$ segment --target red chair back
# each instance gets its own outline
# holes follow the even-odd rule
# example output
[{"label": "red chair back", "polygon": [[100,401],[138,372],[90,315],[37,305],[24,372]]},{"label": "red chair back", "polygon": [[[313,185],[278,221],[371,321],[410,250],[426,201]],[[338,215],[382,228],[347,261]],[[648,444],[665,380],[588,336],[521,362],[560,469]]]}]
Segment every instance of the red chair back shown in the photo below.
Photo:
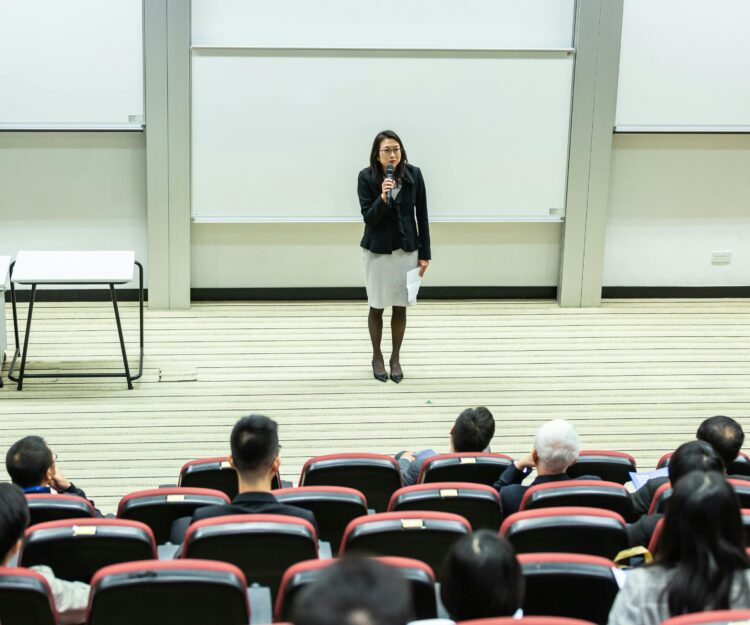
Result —
[{"label": "red chair back", "polygon": [[439,570],[448,551],[455,542],[463,536],[471,532],[471,527],[465,518],[454,514],[437,512],[404,511],[380,513],[356,519],[349,524],[344,534],[340,554],[354,552],[387,556],[397,556],[417,559],[429,565],[434,570]]},{"label": "red chair back", "polygon": [[401,488],[392,495],[388,507],[389,512],[412,510],[446,512],[460,515],[468,520],[473,530],[486,529],[498,532],[502,519],[502,512],[498,492],[488,485],[459,482],[436,482],[415,485]]},{"label": "red chair back", "polygon": [[562,507],[522,511],[511,515],[505,519],[499,532],[512,543],[517,553],[552,552],[580,553],[600,556],[611,559],[620,551],[628,547],[629,543],[625,521],[619,514],[608,510],[583,507]]},{"label": "red chair back", "polygon": [[208,623],[221,623],[225,625],[246,625],[249,621],[249,607],[247,598],[245,577],[237,567],[223,562],[200,560],[149,560],[105,567],[95,574],[92,580],[87,625],[162,625],[166,623],[179,623],[183,625],[204,625]]},{"label": "red chair back", "polygon": [[0,622],[4,625],[57,625],[58,619],[55,607],[53,595],[46,579],[38,573],[24,568],[0,568]]},{"label": "red chair back", "polygon": [[484,452],[462,452],[456,453],[439,454],[428,459],[423,463],[417,483],[450,482],[466,482],[482,484],[492,486],[499,478],[502,473],[513,461],[511,457],[504,454]]},{"label": "red chair back", "polygon": [[38,524],[27,529],[23,546],[19,558],[19,565],[26,567],[37,565],[49,565],[60,579],[90,583],[91,578],[98,569],[108,565],[140,560],[156,558],[156,544],[152,530],[143,523],[119,519],[71,519]]},{"label": "red chair back", "polygon": [[336,486],[356,489],[363,493],[370,507],[379,512],[385,511],[392,493],[403,485],[398,462],[392,457],[381,454],[359,453],[342,453],[312,457],[303,465],[298,486]]},{"label": "red chair back", "polygon": [[596,476],[605,481],[618,483],[623,485],[631,480],[629,473],[636,472],[636,462],[633,456],[624,452],[599,450],[581,450],[575,463],[568,468],[566,472],[571,478],[577,478],[583,476]]}]

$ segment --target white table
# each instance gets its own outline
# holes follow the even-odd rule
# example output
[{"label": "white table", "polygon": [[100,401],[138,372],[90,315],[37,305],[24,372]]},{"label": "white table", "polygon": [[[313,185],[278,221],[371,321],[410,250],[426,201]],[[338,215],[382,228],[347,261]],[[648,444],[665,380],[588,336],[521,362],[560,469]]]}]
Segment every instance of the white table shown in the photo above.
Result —
[{"label": "white table", "polygon": [[[11,289],[16,350],[8,374],[9,379],[17,383],[18,390],[22,390],[24,378],[97,377],[125,377],[129,388],[133,388],[132,381],[142,376],[144,349],[143,311],[143,269],[132,251],[20,251],[10,267]],[[124,373],[67,373],[29,374],[25,372],[33,308],[38,285],[108,285],[112,300],[124,365]],[[115,289],[115,285],[131,282],[136,265],[139,271],[139,291],[140,349],[139,370],[136,376],[131,376],[123,335]],[[31,290],[22,351],[20,345],[15,284],[31,285]],[[18,378],[13,376],[13,371],[18,355],[22,356]]]},{"label": "white table", "polygon": [[5,352],[7,344],[5,305],[5,291],[11,259],[11,256],[0,256],[0,387],[3,386],[1,371],[5,358]]}]

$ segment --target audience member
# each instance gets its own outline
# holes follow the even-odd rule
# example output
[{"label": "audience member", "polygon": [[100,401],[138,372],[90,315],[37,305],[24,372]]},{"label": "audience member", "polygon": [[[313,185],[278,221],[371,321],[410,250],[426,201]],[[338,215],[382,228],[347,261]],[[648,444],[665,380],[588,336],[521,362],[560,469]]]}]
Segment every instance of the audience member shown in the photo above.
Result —
[{"label": "audience member", "polygon": [[278,514],[298,517],[308,521],[317,527],[313,513],[300,507],[279,503],[272,493],[272,481],[280,466],[278,431],[278,424],[268,417],[260,415],[251,415],[242,418],[235,424],[230,437],[231,454],[228,459],[232,467],[236,469],[238,480],[238,494],[230,504],[207,506],[200,508],[193,513],[192,522],[213,517],[247,513],[266,514]]},{"label": "audience member", "polygon": [[[450,432],[450,444],[451,452],[478,452],[489,451],[489,445],[495,431],[495,424],[493,416],[486,407],[481,406],[476,408],[468,408],[461,412],[457,418]],[[417,454],[413,451],[400,452],[395,456],[399,463],[404,486],[409,486],[416,483],[424,463],[429,458],[437,454],[432,450],[425,450]]]},{"label": "audience member", "polygon": [[672,616],[711,610],[750,609],[750,560],[744,550],[743,530],[738,498],[722,473],[694,471],[680,478],[674,486],[674,493],[668,501],[663,530],[655,555],[654,564],[629,572],[623,587],[617,595],[609,616],[609,625],[656,625]]},{"label": "audience member", "polygon": [[512,616],[521,608],[524,594],[524,579],[512,545],[504,538],[488,530],[480,530],[462,538],[454,544],[447,556],[443,567],[442,580],[440,591],[442,602],[451,617],[456,621],[491,617]]},{"label": "audience member", "polygon": [[[494,485],[500,493],[503,512],[506,516],[518,511],[525,491],[531,486],[551,482],[571,479],[565,471],[577,460],[580,450],[580,442],[576,430],[569,421],[558,419],[546,423],[539,428],[531,452],[525,457],[509,465]],[[535,467],[538,475],[529,486],[523,486],[521,483]]]},{"label": "audience member", "polygon": [[[729,472],[732,463],[737,457],[744,441],[744,433],[739,423],[730,417],[718,415],[705,419],[700,425],[696,434],[696,439],[709,443],[716,451],[723,461],[725,472]],[[668,476],[649,480],[631,496],[635,516],[638,517],[648,512],[653,495],[660,486],[669,481]]]},{"label": "audience member", "polygon": [[[711,444],[701,440],[684,443],[675,450],[668,465],[669,479],[673,485],[685,475],[693,471],[700,471],[704,472],[713,471],[722,472],[724,468],[724,463]],[[634,523],[628,526],[628,538],[631,546],[647,546],[658,521],[663,517],[663,513],[656,513],[648,515],[644,515]]]},{"label": "audience member", "polygon": [[[75,495],[88,500],[84,491],[73,484],[59,470],[57,466],[57,455],[50,450],[43,438],[36,436],[27,436],[14,443],[9,449],[6,456],[6,469],[13,483],[20,487],[25,494],[44,493],[49,493],[53,490],[61,494]],[[99,517],[104,515],[97,509],[95,514]],[[89,500],[93,506],[93,501]]]},{"label": "audience member", "polygon": [[[29,522],[28,506],[23,492],[15,485],[4,483],[0,485],[0,567],[7,567],[10,560],[15,557],[21,547],[25,530]],[[81,582],[64,581],[56,578],[51,568],[39,565],[30,568],[45,577],[51,589],[60,624],[84,623],[89,594],[89,585]]]},{"label": "audience member", "polygon": [[354,557],[345,557],[328,567],[319,578],[301,591],[294,604],[292,622],[296,625],[404,625],[413,619],[413,606],[408,584],[392,568],[373,559]]}]

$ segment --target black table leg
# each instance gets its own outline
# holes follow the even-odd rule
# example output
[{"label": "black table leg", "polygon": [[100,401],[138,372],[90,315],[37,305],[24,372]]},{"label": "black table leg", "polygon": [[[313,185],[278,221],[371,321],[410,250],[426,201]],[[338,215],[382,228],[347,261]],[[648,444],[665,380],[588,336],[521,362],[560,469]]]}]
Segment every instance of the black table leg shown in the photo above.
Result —
[{"label": "black table leg", "polygon": [[18,379],[17,388],[18,391],[22,391],[28,347],[33,308],[37,286],[36,284],[32,284],[28,310],[23,350],[21,356],[21,362]]},{"label": "black table leg", "polygon": [[129,390],[133,389],[132,383],[124,340],[115,290],[114,284],[109,284],[110,293],[113,305],[120,343],[125,371],[125,375]]}]

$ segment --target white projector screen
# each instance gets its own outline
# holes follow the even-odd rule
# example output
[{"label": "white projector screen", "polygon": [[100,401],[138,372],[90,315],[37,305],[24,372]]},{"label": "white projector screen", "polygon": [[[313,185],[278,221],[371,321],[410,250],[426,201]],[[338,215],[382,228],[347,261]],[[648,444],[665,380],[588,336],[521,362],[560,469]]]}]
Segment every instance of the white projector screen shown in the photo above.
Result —
[{"label": "white projector screen", "polygon": [[750,38],[747,33],[750,22],[750,1],[741,0],[625,0],[622,33],[616,123],[617,131],[750,132]]},{"label": "white projector screen", "polygon": [[0,129],[141,129],[143,122],[143,17],[142,0],[1,0],[0,5]]},{"label": "white projector screen", "polygon": [[424,170],[431,218],[438,221],[559,220],[564,210],[573,58],[564,54],[549,58],[523,58],[487,53],[330,52],[320,51],[196,50],[192,60],[192,204],[195,221],[345,221],[361,219],[356,196],[356,173],[367,165],[372,141],[377,132],[389,127],[401,135],[410,161]]}]

